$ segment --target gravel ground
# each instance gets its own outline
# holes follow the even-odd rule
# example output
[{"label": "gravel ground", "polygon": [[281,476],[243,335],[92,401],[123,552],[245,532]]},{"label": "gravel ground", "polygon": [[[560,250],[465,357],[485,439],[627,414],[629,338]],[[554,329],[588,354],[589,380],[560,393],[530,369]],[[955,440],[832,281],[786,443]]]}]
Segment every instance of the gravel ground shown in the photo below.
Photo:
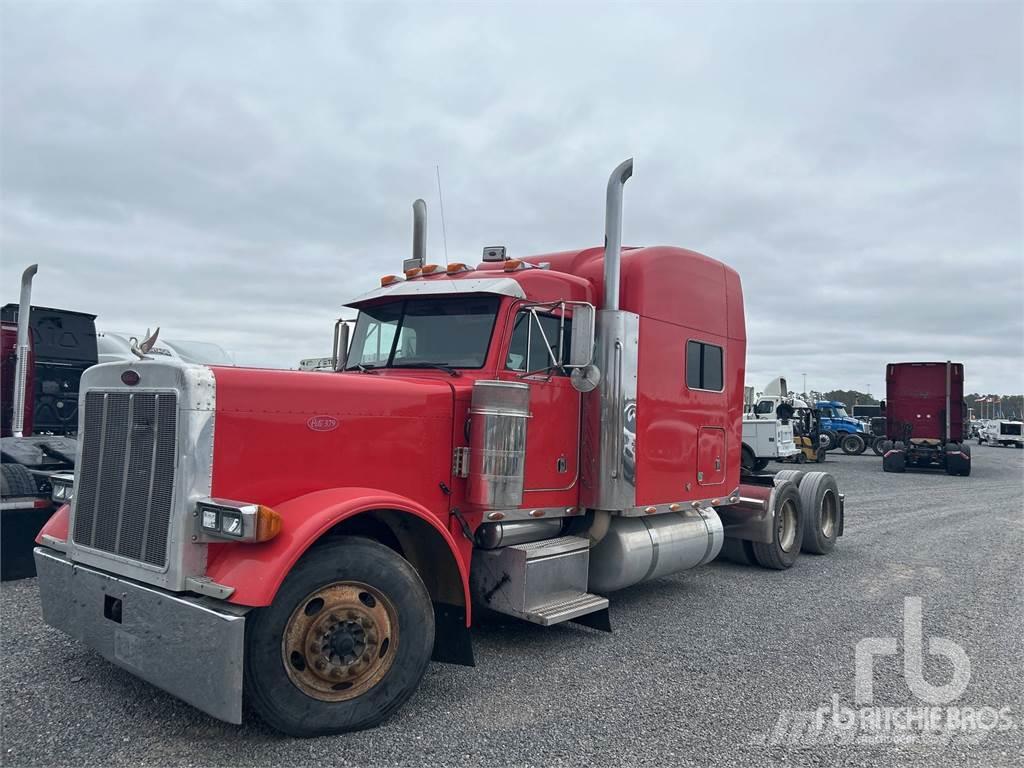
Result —
[{"label": "gravel ground", "polygon": [[[611,635],[572,625],[546,628],[520,622],[491,620],[474,630],[477,669],[432,664],[418,692],[390,722],[370,732],[300,741],[276,736],[252,717],[241,728],[218,722],[133,677],[41,623],[35,579],[2,584],[2,765],[677,765],[699,764],[874,765],[1020,765],[1024,759],[1022,555],[1024,551],[1024,450],[974,447],[973,476],[959,479],[939,474],[884,475],[877,456],[830,456],[825,468],[834,473],[847,497],[847,531],[830,557],[803,556],[790,571],[773,572],[721,562],[613,595]],[[904,597],[922,598],[924,637],[943,636],[962,646],[971,661],[969,685],[950,706],[1009,707],[1014,729],[956,733],[945,744],[837,744],[836,732],[802,734],[790,713],[853,703],[855,644],[864,637],[902,637]],[[902,654],[881,658],[875,663],[874,706],[921,707],[903,676]],[[935,686],[949,681],[952,667],[938,658],[925,658],[925,678]]]}]

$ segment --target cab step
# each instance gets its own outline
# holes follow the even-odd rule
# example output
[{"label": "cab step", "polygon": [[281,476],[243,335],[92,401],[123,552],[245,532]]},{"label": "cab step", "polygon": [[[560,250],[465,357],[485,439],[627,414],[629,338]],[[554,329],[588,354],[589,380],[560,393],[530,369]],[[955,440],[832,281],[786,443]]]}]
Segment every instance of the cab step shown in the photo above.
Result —
[{"label": "cab step", "polygon": [[[492,550],[476,550],[473,557],[472,580],[474,599],[486,608],[545,626],[572,620],[602,629],[608,629],[608,599],[587,592],[589,569],[589,539],[575,536],[563,536],[557,538],[515,545]],[[606,614],[588,622],[582,618],[602,611]]]}]

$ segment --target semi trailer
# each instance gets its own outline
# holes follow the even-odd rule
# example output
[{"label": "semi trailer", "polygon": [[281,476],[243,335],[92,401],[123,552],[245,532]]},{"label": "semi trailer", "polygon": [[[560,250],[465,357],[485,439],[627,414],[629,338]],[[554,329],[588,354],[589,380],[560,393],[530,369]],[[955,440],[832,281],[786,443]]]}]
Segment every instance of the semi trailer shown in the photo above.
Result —
[{"label": "semi trailer", "polygon": [[735,560],[784,571],[804,552],[827,554],[844,530],[844,499],[829,473],[788,472],[741,481],[745,322],[740,276],[720,262],[681,247],[621,247],[622,191],[633,170],[630,159],[616,168],[607,185],[605,246],[520,258],[491,246],[477,265],[425,263],[426,204],[414,203],[413,257],[373,290],[346,303],[357,317],[337,323],[330,372],[232,368],[153,358],[96,365],[82,377],[77,484],[72,504],[61,507],[40,533],[35,551],[44,620],[139,676],[219,719],[239,724],[244,700],[272,728],[306,737],[371,727],[391,715],[415,690],[430,659],[474,665],[470,630],[474,610],[482,608],[546,626],[568,621],[610,631],[609,593],[710,562],[723,552]]},{"label": "semi trailer", "polygon": [[886,438],[882,446],[883,470],[887,472],[903,472],[908,468],[942,468],[950,475],[969,476],[971,469],[971,452],[967,440],[966,406],[963,398],[964,368],[962,363],[942,362],[889,363],[887,367],[886,380]]}]

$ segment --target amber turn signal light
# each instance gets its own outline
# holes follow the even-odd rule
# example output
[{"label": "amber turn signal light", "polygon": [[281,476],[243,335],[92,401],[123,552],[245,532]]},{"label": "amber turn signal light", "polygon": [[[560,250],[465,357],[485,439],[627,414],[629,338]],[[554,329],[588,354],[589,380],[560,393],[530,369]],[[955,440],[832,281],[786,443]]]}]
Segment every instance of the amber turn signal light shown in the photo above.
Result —
[{"label": "amber turn signal light", "polygon": [[263,505],[259,505],[256,517],[256,525],[255,542],[263,542],[272,539],[280,533],[282,526],[282,519],[279,513],[269,507]]}]

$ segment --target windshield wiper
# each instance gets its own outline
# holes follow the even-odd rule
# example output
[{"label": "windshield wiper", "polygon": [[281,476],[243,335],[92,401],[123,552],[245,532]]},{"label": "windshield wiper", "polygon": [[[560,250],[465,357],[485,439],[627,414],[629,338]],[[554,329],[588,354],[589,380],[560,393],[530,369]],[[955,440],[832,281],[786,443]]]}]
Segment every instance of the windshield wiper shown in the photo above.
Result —
[{"label": "windshield wiper", "polygon": [[372,372],[381,366],[370,364],[363,364],[357,363],[352,365],[345,368],[346,371],[357,370],[364,373]]},{"label": "windshield wiper", "polygon": [[446,371],[451,377],[456,377],[461,375],[458,370],[446,363],[432,362],[412,362],[399,365],[394,364],[390,367],[399,368],[433,368]]}]

